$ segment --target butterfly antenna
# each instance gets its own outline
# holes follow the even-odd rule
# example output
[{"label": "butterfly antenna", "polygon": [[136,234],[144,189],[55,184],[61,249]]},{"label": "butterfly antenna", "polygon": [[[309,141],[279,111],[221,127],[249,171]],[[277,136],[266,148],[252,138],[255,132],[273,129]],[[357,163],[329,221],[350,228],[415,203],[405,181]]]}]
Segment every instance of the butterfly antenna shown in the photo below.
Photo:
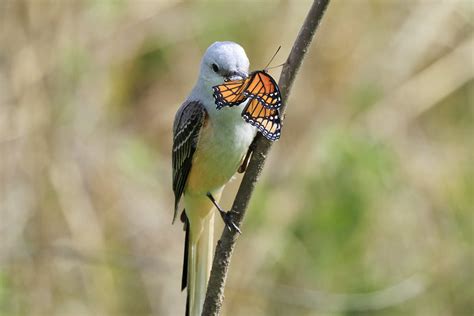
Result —
[{"label": "butterfly antenna", "polygon": [[265,70],[268,70],[284,66],[286,63],[287,62],[274,66],[266,68]]},{"label": "butterfly antenna", "polygon": [[[274,54],[264,69],[265,70],[271,69],[269,68],[268,67],[271,63],[275,57],[278,53],[281,48],[281,46],[279,46]],[[273,66],[272,68],[274,68]]]}]

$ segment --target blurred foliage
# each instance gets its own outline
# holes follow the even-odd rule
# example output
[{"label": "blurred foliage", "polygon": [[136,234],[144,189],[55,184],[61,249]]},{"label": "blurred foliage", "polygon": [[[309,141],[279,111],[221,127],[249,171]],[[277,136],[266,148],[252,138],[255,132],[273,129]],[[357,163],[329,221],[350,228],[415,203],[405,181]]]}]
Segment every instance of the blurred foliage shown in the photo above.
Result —
[{"label": "blurred foliage", "polygon": [[[472,315],[474,311],[474,215],[474,120],[473,9],[472,0],[333,0],[291,92],[282,138],[273,148],[263,175],[255,191],[234,256],[227,288],[224,315]],[[283,47],[273,64],[284,62],[311,2],[307,1],[190,1],[102,0],[66,1],[4,0],[0,2],[0,316],[39,315],[183,315],[185,298],[179,290],[184,233],[179,225],[171,226],[173,203],[170,148],[174,114],[197,80],[200,58],[209,44],[218,40],[233,40],[243,45],[254,69],[262,68],[279,45]],[[221,203],[230,205],[240,181],[231,181]],[[270,71],[278,78],[278,68]]]}]

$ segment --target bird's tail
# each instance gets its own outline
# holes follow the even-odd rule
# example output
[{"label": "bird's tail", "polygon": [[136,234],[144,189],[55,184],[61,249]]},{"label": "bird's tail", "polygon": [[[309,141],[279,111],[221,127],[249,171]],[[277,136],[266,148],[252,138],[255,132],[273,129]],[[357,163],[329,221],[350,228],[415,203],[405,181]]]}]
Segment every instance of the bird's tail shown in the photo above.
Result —
[{"label": "bird's tail", "polygon": [[187,287],[186,316],[201,316],[204,302],[212,263],[213,249],[214,212],[210,212],[206,217],[197,219],[198,222],[191,220],[191,226],[188,220],[186,230],[185,257],[183,267],[183,275],[182,288]]}]

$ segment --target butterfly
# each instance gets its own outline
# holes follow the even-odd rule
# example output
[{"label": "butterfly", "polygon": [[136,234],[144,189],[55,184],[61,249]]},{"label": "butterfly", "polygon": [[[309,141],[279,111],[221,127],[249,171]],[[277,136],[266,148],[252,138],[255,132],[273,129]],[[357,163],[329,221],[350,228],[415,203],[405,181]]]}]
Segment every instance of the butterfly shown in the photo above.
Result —
[{"label": "butterfly", "polygon": [[213,94],[218,110],[225,106],[235,106],[247,100],[247,98],[256,99],[265,107],[270,109],[281,108],[281,96],[279,88],[274,79],[265,71],[253,71],[247,78],[239,80],[229,81],[217,86],[213,87]]},{"label": "butterfly", "polygon": [[249,100],[242,112],[242,116],[246,122],[254,126],[269,140],[274,141],[280,138],[281,132],[281,122],[279,110],[281,106],[281,96],[279,88],[276,82],[269,74],[264,71],[255,71],[250,74],[250,76],[244,79],[224,82],[223,84],[213,87],[215,102],[218,110],[227,105],[231,107],[242,103],[247,100]]}]

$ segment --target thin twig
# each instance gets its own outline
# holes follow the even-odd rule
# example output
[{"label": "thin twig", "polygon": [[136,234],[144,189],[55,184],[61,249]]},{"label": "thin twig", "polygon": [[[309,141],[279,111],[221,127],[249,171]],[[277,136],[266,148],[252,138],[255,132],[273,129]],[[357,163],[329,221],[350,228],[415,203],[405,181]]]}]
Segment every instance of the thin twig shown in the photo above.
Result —
[{"label": "thin twig", "polygon": [[[327,7],[329,0],[315,0],[312,5],[305,20],[282,71],[279,82],[280,89],[282,96],[282,104],[281,112],[283,116],[287,105],[286,104],[293,82],[315,33],[321,19]],[[225,228],[217,245],[202,314],[204,316],[215,316],[219,315],[222,305],[224,297],[224,289],[231,258],[237,237],[238,233]],[[247,171],[244,176],[233,204],[232,208],[234,222],[240,227],[246,210],[254,189],[265,163],[266,157],[271,147],[271,143],[258,133],[255,140],[255,146]]]}]

